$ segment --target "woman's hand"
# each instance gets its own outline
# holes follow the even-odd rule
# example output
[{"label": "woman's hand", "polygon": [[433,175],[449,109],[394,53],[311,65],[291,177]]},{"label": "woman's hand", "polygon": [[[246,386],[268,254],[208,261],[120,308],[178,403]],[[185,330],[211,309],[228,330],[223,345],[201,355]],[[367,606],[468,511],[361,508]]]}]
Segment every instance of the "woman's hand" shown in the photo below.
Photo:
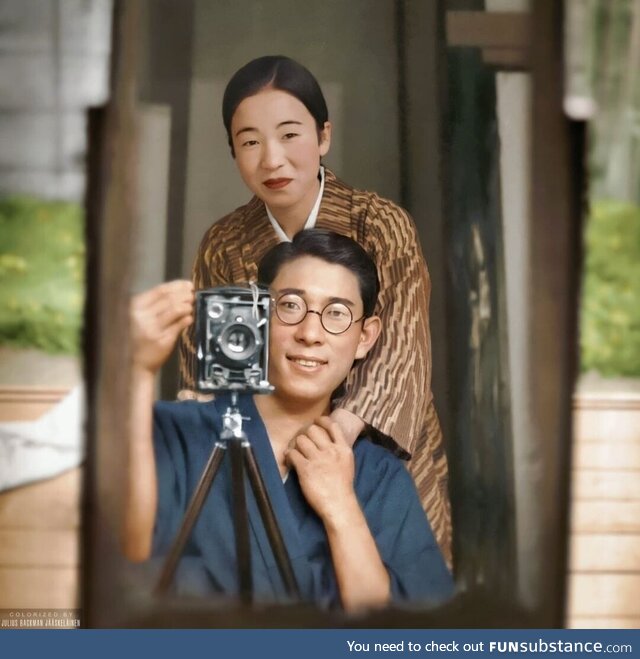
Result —
[{"label": "woman's hand", "polygon": [[353,446],[355,442],[366,425],[363,420],[354,414],[342,408],[335,408],[329,417],[334,421],[338,423],[342,431],[343,436],[349,446]]},{"label": "woman's hand", "polygon": [[157,286],[133,297],[130,306],[130,324],[132,343],[132,359],[134,370],[155,374],[168,358],[181,332],[193,322],[194,290],[192,282],[185,280],[175,280]]},{"label": "woman's hand", "polygon": [[355,499],[353,486],[354,474],[354,460],[353,451],[345,439],[340,426],[328,417],[320,417],[316,422],[294,438],[285,453],[285,461],[296,470],[304,496],[315,511],[326,522],[332,522],[338,519]]}]

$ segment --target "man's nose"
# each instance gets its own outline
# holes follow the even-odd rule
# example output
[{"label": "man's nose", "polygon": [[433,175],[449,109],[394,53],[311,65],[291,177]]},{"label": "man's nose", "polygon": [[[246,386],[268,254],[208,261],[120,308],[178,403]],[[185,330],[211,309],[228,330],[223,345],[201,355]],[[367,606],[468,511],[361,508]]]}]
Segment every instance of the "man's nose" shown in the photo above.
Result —
[{"label": "man's nose", "polygon": [[325,331],[321,321],[321,313],[317,311],[308,310],[305,317],[296,327],[296,338],[304,342],[313,343],[322,342],[325,337]]}]

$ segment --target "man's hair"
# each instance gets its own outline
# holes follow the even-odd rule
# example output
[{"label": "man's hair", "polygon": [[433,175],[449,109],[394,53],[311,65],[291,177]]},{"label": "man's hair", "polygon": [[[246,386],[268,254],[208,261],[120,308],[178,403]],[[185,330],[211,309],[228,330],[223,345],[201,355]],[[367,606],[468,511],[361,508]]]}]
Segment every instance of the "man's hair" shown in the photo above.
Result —
[{"label": "man's hair", "polygon": [[340,265],[351,271],[357,277],[365,318],[373,315],[379,291],[379,283],[377,271],[374,261],[358,243],[350,238],[328,230],[314,228],[301,231],[294,236],[291,242],[282,242],[271,249],[259,262],[258,279],[261,284],[270,286],[280,270],[285,264],[305,256],[315,257],[332,264]]},{"label": "man's hair", "polygon": [[254,95],[265,89],[273,89],[287,92],[303,103],[315,120],[318,132],[322,131],[328,119],[328,111],[325,99],[319,84],[311,72],[293,59],[280,55],[265,56],[252,60],[237,71],[232,77],[227,85],[224,93],[222,110],[224,126],[227,132],[229,144],[234,155],[231,127],[232,118],[239,104],[246,98]]}]

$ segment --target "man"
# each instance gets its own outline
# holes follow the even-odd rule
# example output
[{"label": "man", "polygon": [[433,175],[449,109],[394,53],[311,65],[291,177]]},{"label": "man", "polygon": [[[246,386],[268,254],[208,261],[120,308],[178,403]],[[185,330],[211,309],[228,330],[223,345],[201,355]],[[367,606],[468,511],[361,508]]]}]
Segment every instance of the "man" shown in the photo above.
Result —
[{"label": "man", "polygon": [[[243,428],[250,439],[291,558],[302,597],[327,607],[341,605],[347,610],[384,606],[393,600],[416,599],[438,602],[451,595],[452,581],[421,505],[413,482],[401,462],[388,451],[361,438],[351,450],[337,424],[329,419],[332,396],[343,384],[355,360],[364,359],[382,331],[380,319],[373,315],[379,285],[374,263],[355,241],[325,230],[306,230],[272,249],[260,263],[259,282],[269,286],[274,302],[270,338],[269,380],[276,387],[271,395],[242,396],[240,410],[248,420]],[[157,403],[152,427],[151,406],[155,374],[171,350],[180,332],[192,322],[193,291],[187,282],[173,282],[141,295],[133,301],[134,353],[134,423],[131,444],[125,543],[126,554],[135,561],[166,553],[221,427],[221,416],[229,401],[224,395],[211,402]],[[232,517],[230,468],[223,463],[185,552],[177,576],[178,588],[183,591],[238,593]],[[273,600],[284,597],[284,589],[253,499],[249,495],[253,581],[257,599]]]}]

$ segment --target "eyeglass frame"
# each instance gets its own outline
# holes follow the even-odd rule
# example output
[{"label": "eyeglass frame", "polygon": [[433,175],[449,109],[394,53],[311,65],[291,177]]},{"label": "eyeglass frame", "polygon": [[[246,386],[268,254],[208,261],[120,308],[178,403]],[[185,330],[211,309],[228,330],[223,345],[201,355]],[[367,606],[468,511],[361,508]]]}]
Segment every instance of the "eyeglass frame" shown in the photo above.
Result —
[{"label": "eyeglass frame", "polygon": [[[347,332],[354,324],[366,319],[367,316],[365,312],[360,318],[354,320],[352,310],[345,304],[341,302],[329,302],[323,307],[321,311],[310,309],[305,299],[298,293],[282,293],[277,299],[272,298],[274,312],[279,321],[288,326],[295,326],[300,324],[305,320],[310,312],[319,316],[322,328],[328,333],[334,336],[338,336]],[[323,315],[325,310],[329,307],[336,304],[340,304],[346,308],[351,317],[349,325],[343,330],[339,332],[335,332],[328,329],[323,322]],[[278,301],[287,296],[293,296],[299,298],[303,303],[306,310],[304,314],[299,321],[292,323],[283,320],[278,313]]]}]

